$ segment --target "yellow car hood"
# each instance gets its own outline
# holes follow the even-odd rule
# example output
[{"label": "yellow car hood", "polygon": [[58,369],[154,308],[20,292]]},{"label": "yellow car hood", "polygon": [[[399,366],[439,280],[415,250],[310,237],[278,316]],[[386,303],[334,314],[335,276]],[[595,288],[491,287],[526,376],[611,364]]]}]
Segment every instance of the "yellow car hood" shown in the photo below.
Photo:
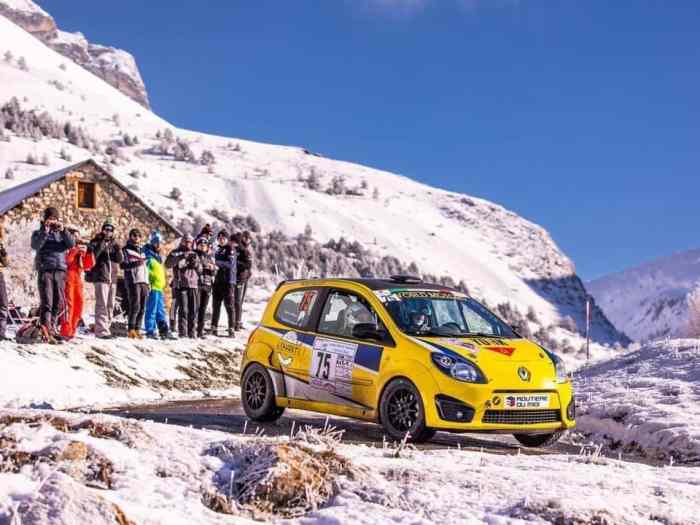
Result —
[{"label": "yellow car hood", "polygon": [[420,337],[419,340],[430,345],[437,350],[446,351],[446,353],[454,352],[469,359],[486,365],[490,364],[540,361],[549,359],[545,352],[537,345],[526,339],[516,339],[489,337]]}]

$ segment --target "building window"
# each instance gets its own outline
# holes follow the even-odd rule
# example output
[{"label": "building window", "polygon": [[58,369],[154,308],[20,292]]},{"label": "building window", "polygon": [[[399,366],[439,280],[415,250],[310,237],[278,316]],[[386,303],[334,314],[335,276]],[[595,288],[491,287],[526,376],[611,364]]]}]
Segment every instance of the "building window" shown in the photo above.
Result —
[{"label": "building window", "polygon": [[78,182],[78,189],[77,193],[78,203],[78,207],[82,209],[96,209],[96,184],[88,182]]}]

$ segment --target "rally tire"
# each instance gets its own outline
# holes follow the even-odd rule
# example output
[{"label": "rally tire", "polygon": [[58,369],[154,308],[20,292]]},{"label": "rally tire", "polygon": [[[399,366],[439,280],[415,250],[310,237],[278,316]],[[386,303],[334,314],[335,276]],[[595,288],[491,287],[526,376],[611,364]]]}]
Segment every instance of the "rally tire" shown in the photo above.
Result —
[{"label": "rally tire", "polygon": [[539,447],[546,448],[553,445],[561,438],[565,431],[557,431],[557,432],[545,434],[513,434],[516,440],[524,446],[535,448]]},{"label": "rally tire", "polygon": [[271,422],[277,420],[284,413],[284,407],[278,407],[275,403],[275,395],[274,386],[270,375],[266,368],[256,362],[246,368],[241,383],[241,402],[246,415],[252,420],[258,422]]},{"label": "rally tire", "polygon": [[435,435],[436,431],[426,426],[425,412],[423,403],[420,394],[415,386],[408,379],[399,378],[391,381],[384,390],[379,405],[380,411],[380,421],[387,435],[392,439],[399,441],[404,439],[408,431],[409,435],[408,442],[421,443],[429,440]]}]

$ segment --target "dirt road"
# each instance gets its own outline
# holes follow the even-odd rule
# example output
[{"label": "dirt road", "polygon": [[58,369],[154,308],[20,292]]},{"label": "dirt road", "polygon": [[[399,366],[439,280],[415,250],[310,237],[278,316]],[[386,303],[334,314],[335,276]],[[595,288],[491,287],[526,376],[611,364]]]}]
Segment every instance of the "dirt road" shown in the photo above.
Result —
[{"label": "dirt road", "polygon": [[[297,429],[305,425],[323,427],[327,424],[344,431],[343,442],[383,446],[384,436],[381,426],[347,418],[287,409],[283,417],[273,423],[258,423],[248,420],[243,411],[239,399],[205,399],[207,400],[172,402],[157,404],[116,408],[104,412],[123,417],[211,429],[236,434],[251,434],[264,430],[264,436],[289,435],[293,426]],[[550,449],[534,449],[522,448],[512,436],[496,434],[453,434],[439,431],[430,442],[419,445],[421,449],[461,448],[497,454],[580,454],[580,446],[560,442]]]}]

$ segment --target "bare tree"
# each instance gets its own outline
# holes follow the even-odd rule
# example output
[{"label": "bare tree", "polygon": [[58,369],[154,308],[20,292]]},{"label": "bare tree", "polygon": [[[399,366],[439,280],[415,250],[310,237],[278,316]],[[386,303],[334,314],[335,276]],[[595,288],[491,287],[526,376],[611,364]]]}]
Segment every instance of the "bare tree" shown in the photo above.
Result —
[{"label": "bare tree", "polygon": [[11,63],[14,57],[11,51],[9,50],[7,50],[4,54],[4,58],[5,62],[10,63]]},{"label": "bare tree", "polygon": [[28,71],[28,66],[25,58],[23,57],[25,56],[21,56],[18,61],[18,65],[21,70],[24,71]]}]

